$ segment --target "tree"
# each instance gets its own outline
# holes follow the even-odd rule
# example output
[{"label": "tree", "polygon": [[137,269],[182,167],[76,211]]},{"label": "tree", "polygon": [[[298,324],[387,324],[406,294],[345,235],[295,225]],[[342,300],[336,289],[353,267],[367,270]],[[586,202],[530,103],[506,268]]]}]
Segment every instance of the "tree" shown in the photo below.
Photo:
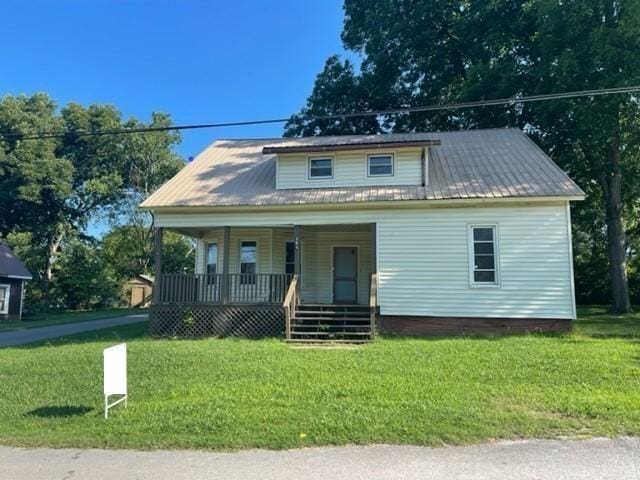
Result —
[{"label": "tree", "polygon": [[[153,233],[148,225],[133,225],[129,224],[113,227],[102,239],[104,259],[113,270],[117,279],[124,280],[138,274],[153,274]],[[165,232],[163,240],[163,261],[164,269],[168,272],[193,272],[195,262],[194,253],[194,246],[190,240],[183,236],[173,232]]]},{"label": "tree", "polygon": [[[640,2],[633,0],[537,0],[529,2],[496,1],[374,0],[345,0],[345,22],[342,37],[345,47],[362,56],[361,69],[348,80],[354,86],[351,97],[345,99],[344,84],[332,75],[330,64],[318,77],[306,107],[286,125],[285,135],[337,133],[353,133],[353,118],[333,122],[328,130],[322,122],[303,118],[320,110],[325,113],[341,113],[358,104],[359,110],[426,105],[557,92],[636,85],[640,82]],[[590,204],[588,211],[601,217],[584,220],[601,224],[605,235],[613,311],[624,312],[630,309],[626,262],[630,251],[626,236],[640,233],[636,212],[640,186],[633,180],[640,167],[639,143],[640,113],[638,98],[630,94],[473,109],[394,115],[376,119],[384,131],[408,131],[456,128],[518,126],[529,132],[582,187],[601,201],[596,209]],[[592,231],[592,226],[578,225],[586,231]]]},{"label": "tree", "polygon": [[[55,131],[66,132],[62,137],[54,138],[24,139],[4,136],[0,137],[0,211],[8,213],[0,216],[0,235],[6,236],[12,233],[28,232],[40,263],[34,270],[40,280],[43,303],[47,305],[57,257],[65,239],[82,236],[89,220],[108,211],[118,211],[124,204],[131,205],[141,187],[146,191],[164,180],[179,168],[179,159],[172,149],[180,139],[179,135],[166,131],[121,135],[80,135],[74,132],[120,128],[124,126],[145,126],[133,118],[124,123],[121,115],[114,107],[106,105],[91,105],[87,107],[71,103],[58,111],[54,102],[44,93],[31,96],[6,96],[0,100],[0,131],[15,134],[32,134],[42,131]],[[167,126],[172,122],[166,114],[153,114],[152,126]]]},{"label": "tree", "polygon": [[52,298],[55,305],[73,309],[88,309],[113,305],[118,293],[118,283],[111,270],[101,254],[100,247],[94,243],[83,241],[74,238],[68,242],[64,242],[54,268],[56,272],[56,281],[52,290]]}]

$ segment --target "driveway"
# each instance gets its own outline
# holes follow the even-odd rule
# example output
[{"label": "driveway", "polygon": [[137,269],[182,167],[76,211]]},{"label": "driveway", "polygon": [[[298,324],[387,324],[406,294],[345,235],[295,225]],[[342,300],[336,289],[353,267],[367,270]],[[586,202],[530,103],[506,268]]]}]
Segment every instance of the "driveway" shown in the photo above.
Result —
[{"label": "driveway", "polygon": [[147,313],[124,316],[57,325],[25,329],[0,333],[0,347],[21,345],[64,336],[85,332],[130,324],[147,320]]},{"label": "driveway", "polygon": [[155,451],[151,452],[65,449],[21,449],[0,447],[0,478],[8,480],[28,478],[32,480],[67,479],[110,480],[116,478],[145,480],[218,479],[350,479],[372,479],[523,480],[535,479],[572,480],[576,479],[621,480],[640,478],[640,438],[620,438],[579,441],[551,441],[539,440],[495,443],[466,447],[429,448],[406,446],[335,447],[280,451],[252,450],[228,453],[185,451]]}]

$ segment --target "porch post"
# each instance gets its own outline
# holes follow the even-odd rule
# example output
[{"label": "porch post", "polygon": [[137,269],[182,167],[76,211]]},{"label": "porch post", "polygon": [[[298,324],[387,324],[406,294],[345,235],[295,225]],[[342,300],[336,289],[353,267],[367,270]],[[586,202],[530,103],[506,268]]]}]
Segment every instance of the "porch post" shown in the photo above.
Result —
[{"label": "porch post", "polygon": [[223,260],[222,271],[223,275],[222,282],[222,304],[229,304],[230,294],[230,278],[229,274],[230,268],[230,227],[226,225],[223,229]]},{"label": "porch post", "polygon": [[301,230],[302,230],[300,225],[294,225],[294,243],[295,247],[294,268],[294,274],[298,277],[298,281],[296,286],[297,290],[297,294],[299,295],[301,267]]},{"label": "porch post", "polygon": [[162,277],[162,252],[163,232],[163,228],[157,226],[154,230],[154,260],[155,274],[153,292],[153,303],[157,304],[161,301]]},{"label": "porch post", "polygon": [[377,224],[372,222],[371,227],[371,241],[372,263],[372,273],[377,273]]}]

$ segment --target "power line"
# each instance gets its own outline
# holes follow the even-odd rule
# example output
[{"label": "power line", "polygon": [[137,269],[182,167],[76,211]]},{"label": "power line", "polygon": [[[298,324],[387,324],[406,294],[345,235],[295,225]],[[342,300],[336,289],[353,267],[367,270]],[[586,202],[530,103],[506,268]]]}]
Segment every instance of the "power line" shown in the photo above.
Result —
[{"label": "power line", "polygon": [[[451,110],[490,106],[514,104],[563,99],[631,93],[640,91],[640,85],[636,86],[611,88],[606,89],[586,90],[506,98],[447,104],[412,107],[404,107],[392,109],[303,117],[297,117],[302,121],[311,121],[332,120],[361,117],[381,116],[444,110]],[[13,133],[0,133],[0,137],[7,139],[26,140],[36,139],[59,138],[69,135],[86,136],[96,136],[153,132],[191,130],[213,128],[274,124],[288,122],[292,117],[200,124],[193,124],[162,127],[147,127],[97,130],[77,130],[61,132],[46,131],[29,134]]]}]

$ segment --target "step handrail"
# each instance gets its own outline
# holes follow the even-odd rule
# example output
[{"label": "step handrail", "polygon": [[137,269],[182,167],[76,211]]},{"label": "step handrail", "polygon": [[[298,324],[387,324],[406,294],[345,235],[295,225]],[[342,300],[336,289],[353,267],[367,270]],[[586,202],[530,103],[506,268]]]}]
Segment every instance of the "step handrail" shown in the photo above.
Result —
[{"label": "step handrail", "polygon": [[298,302],[297,297],[297,291],[298,275],[293,275],[290,283],[283,303],[283,307],[285,319],[285,329],[286,339],[289,340],[291,339],[291,320],[293,315],[295,315],[295,308]]},{"label": "step handrail", "polygon": [[370,314],[370,322],[371,334],[372,338],[374,337],[377,312],[377,273],[371,273],[370,294],[369,304]]}]

